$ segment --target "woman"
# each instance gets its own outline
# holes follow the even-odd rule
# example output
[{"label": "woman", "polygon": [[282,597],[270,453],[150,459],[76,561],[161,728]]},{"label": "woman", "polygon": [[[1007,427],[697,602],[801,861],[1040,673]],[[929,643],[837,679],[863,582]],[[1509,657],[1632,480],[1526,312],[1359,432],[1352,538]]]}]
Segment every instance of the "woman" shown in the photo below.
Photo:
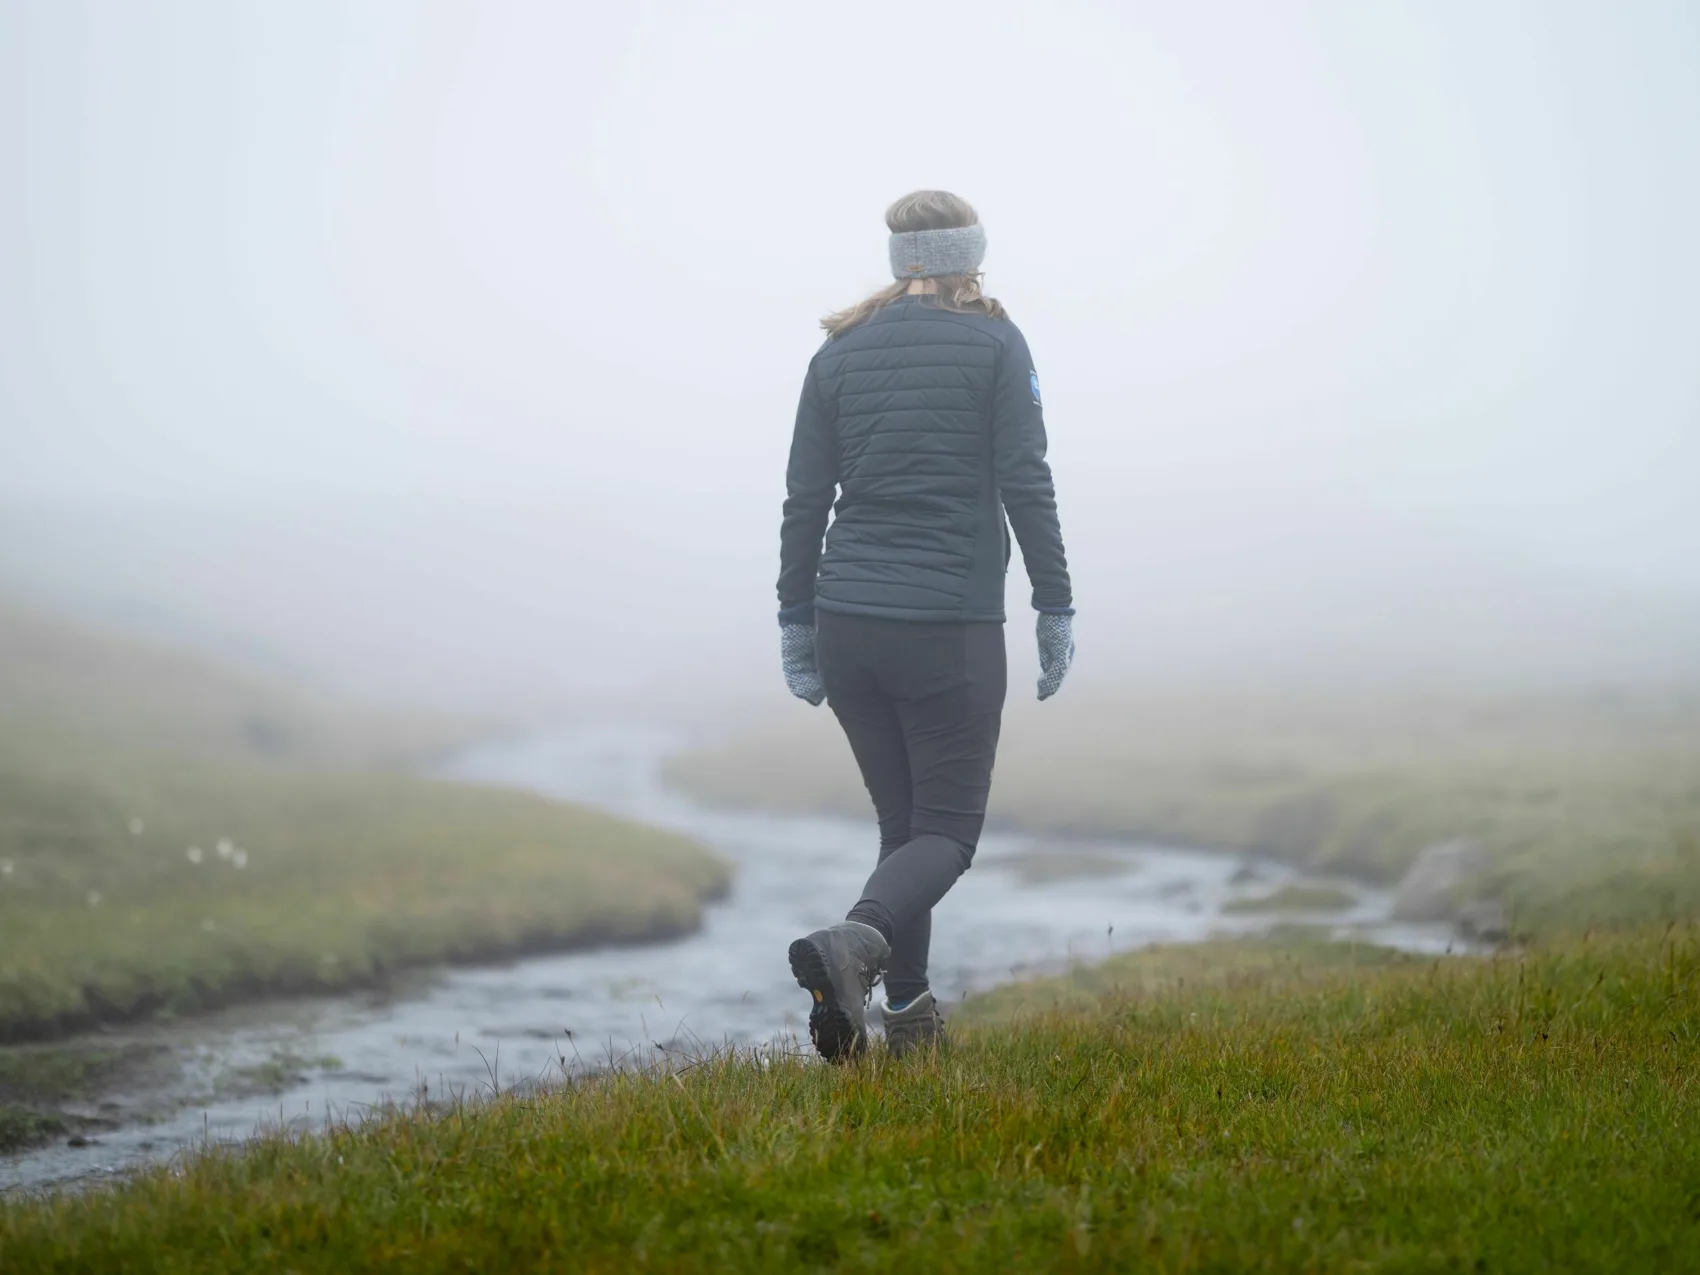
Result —
[{"label": "woman", "polygon": [[893,284],[822,322],[830,337],[811,361],[802,391],[789,460],[778,585],[784,674],[792,693],[816,706],[826,699],[846,734],[878,815],[880,862],[844,921],[793,942],[789,956],[798,983],[811,992],[810,1038],[828,1060],[852,1056],[866,1048],[865,1006],[882,972],[887,980],[881,1014],[890,1050],[899,1055],[941,1038],[942,1023],[927,981],[931,910],[970,863],[983,825],[1006,688],[1003,599],[1012,525],[1031,581],[1038,633],[1041,701],[1056,692],[1073,658],[1071,589],[1048,465],[1037,375],[1021,333],[979,283],[986,236],[971,205],[946,191],[920,191],[899,200],[886,212]]}]

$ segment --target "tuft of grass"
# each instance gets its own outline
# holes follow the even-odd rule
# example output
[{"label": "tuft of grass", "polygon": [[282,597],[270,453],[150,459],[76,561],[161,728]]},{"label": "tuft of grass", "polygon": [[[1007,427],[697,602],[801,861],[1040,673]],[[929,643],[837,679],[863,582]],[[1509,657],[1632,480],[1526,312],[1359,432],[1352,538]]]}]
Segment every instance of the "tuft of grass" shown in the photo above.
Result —
[{"label": "tuft of grass", "polygon": [[1700,1265],[1700,931],[1682,926],[1583,938],[1495,959],[1420,960],[1302,935],[1129,954],[1091,973],[985,996],[958,1025],[954,1048],[899,1064],[879,1054],[848,1068],[727,1054],[674,1072],[603,1075],[556,1094],[463,1104],[440,1115],[407,1110],[303,1139],[274,1138],[146,1174],[115,1191],[0,1204],[0,1268],[39,1271],[413,1268],[722,1271],[732,1269],[975,1270],[1678,1270]]},{"label": "tuft of grass", "polygon": [[69,1127],[62,1116],[0,1101],[0,1154],[18,1152],[42,1145],[67,1133]]},{"label": "tuft of grass", "polygon": [[227,1084],[220,1087],[239,1092],[262,1092],[279,1093],[305,1081],[310,1071],[341,1067],[341,1060],[332,1055],[308,1057],[286,1047],[260,1062],[233,1069]]},{"label": "tuft of grass", "polygon": [[84,1042],[74,1045],[31,1045],[0,1048],[0,1153],[16,1151],[39,1145],[72,1131],[104,1123],[60,1109],[67,1103],[88,1103],[92,1096],[145,1070],[157,1070],[168,1064],[163,1046],[140,1043],[113,1046]]},{"label": "tuft of grass", "polygon": [[1357,901],[1349,892],[1333,886],[1311,883],[1296,883],[1283,886],[1264,895],[1232,900],[1223,906],[1222,911],[1231,914],[1322,912],[1338,911],[1352,907]]}]

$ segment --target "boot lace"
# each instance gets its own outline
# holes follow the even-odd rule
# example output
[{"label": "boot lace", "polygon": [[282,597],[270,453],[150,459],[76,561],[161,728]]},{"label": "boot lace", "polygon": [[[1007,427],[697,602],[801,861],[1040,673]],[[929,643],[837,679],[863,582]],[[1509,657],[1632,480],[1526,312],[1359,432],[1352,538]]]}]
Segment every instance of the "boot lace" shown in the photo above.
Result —
[{"label": "boot lace", "polygon": [[873,967],[863,969],[860,980],[864,988],[864,1006],[871,1004],[874,989],[882,982],[884,973],[883,967]]}]

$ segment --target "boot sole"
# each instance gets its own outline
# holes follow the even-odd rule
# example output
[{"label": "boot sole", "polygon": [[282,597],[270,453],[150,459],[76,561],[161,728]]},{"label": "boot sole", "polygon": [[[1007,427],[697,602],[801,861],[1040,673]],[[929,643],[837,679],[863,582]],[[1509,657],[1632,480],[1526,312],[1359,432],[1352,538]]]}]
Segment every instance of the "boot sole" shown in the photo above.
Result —
[{"label": "boot sole", "polygon": [[799,985],[810,992],[814,1000],[809,1019],[810,1036],[821,1056],[831,1062],[853,1057],[865,1048],[865,1034],[857,1032],[852,1014],[840,1002],[830,976],[825,953],[807,938],[794,941],[789,948],[790,967]]}]

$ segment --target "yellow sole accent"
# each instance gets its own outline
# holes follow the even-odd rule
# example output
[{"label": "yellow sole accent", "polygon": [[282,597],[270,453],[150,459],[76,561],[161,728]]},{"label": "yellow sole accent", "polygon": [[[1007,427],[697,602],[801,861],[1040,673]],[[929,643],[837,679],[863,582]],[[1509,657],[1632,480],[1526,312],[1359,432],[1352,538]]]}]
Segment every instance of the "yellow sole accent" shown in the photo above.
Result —
[{"label": "yellow sole accent", "polygon": [[824,1002],[824,994],[819,990],[814,990],[812,994],[816,1002]]}]

